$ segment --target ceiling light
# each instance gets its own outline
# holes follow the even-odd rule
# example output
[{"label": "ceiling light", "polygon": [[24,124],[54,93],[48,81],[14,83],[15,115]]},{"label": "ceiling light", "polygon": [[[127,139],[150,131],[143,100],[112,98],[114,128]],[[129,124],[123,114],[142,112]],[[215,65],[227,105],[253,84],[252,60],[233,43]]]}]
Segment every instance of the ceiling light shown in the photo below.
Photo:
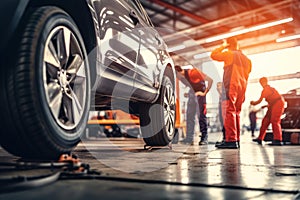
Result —
[{"label": "ceiling light", "polygon": [[207,43],[216,41],[231,37],[250,32],[255,31],[266,28],[274,26],[281,24],[286,23],[293,21],[293,18],[289,17],[291,18],[287,18],[280,20],[271,22],[259,25],[258,25],[251,27],[236,31],[223,34],[215,36],[205,39],[206,44]]},{"label": "ceiling light", "polygon": [[175,46],[168,49],[169,52],[172,52],[184,49],[185,47],[186,49],[186,46],[182,44],[182,45]]},{"label": "ceiling light", "polygon": [[193,69],[193,66],[191,65],[187,65],[180,67],[185,70],[188,69]]},{"label": "ceiling light", "polygon": [[282,42],[291,40],[296,39],[300,39],[300,34],[295,34],[297,35],[292,35],[284,37],[283,37],[276,39],[276,42]]},{"label": "ceiling light", "polygon": [[198,59],[205,58],[210,56],[211,52],[207,52],[203,53],[197,54],[193,56],[194,59]]}]

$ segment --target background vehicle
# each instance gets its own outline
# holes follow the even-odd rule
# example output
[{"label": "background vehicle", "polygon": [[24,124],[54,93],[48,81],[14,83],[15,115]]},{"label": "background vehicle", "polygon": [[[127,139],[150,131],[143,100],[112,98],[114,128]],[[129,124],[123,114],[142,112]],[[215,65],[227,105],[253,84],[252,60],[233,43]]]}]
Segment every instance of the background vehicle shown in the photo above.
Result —
[{"label": "background vehicle", "polygon": [[295,88],[297,89],[291,90],[285,94],[283,94],[283,96],[287,104],[287,105],[283,114],[283,119],[282,117],[281,124],[283,129],[300,129],[300,88]]},{"label": "background vehicle", "polygon": [[102,0],[76,0],[72,1],[58,0],[4,0],[0,2],[1,28],[0,39],[1,71],[1,129],[0,138],[1,146],[11,153],[28,158],[57,158],[60,154],[70,152],[76,145],[85,129],[89,111],[94,110],[121,109],[131,114],[139,115],[142,134],[147,145],[155,146],[168,144],[174,136],[175,112],[175,77],[173,67],[173,62],[166,50],[166,45],[153,26],[145,11],[138,0],[124,0],[120,1]]}]

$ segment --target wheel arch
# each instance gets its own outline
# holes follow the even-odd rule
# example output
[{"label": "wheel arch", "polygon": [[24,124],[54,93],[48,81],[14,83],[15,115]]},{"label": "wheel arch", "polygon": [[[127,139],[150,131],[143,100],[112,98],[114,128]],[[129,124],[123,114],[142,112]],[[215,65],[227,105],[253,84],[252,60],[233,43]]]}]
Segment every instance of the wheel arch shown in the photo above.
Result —
[{"label": "wheel arch", "polygon": [[[174,84],[175,95],[176,93],[176,87],[175,83],[176,79],[176,73],[174,68],[174,64],[172,60],[171,61],[167,63],[166,67],[164,68],[163,73],[160,74],[160,83],[164,82],[163,81],[163,77],[167,75],[168,75],[168,76]],[[159,86],[161,87],[162,85]],[[160,87],[159,89],[160,92]]]},{"label": "wheel arch", "polygon": [[167,72],[168,73],[173,75],[169,77],[169,79],[170,77],[172,81],[175,81],[176,77],[174,67],[171,63],[168,63],[165,69],[164,74],[165,76]]}]

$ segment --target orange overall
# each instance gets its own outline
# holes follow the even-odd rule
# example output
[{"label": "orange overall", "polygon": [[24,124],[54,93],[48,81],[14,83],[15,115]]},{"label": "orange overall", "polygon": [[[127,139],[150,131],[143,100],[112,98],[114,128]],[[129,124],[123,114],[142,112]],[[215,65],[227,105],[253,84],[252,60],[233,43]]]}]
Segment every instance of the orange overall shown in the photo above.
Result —
[{"label": "orange overall", "polygon": [[261,98],[265,98],[265,99],[268,103],[268,110],[262,121],[262,124],[260,130],[260,134],[258,137],[259,140],[263,140],[266,134],[266,130],[271,122],[273,134],[273,140],[277,140],[282,141],[281,119],[281,117],[282,113],[283,115],[284,107],[284,98],[280,95],[276,89],[268,85],[266,86],[265,86],[261,94]]},{"label": "orange overall", "polygon": [[223,81],[222,112],[224,122],[225,134],[225,138],[226,142],[239,142],[240,138],[240,114],[243,103],[245,99],[245,95],[247,84],[248,77],[252,67],[251,61],[239,50],[230,51],[230,50],[224,51],[224,47],[220,47],[212,51],[211,57],[213,60],[222,61],[224,62],[224,66]]}]

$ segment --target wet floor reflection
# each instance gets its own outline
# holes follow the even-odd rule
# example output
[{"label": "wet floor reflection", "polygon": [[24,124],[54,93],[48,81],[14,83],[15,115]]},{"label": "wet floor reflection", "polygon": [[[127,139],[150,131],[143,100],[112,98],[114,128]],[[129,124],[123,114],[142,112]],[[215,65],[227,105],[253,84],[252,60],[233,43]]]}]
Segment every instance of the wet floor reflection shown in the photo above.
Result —
[{"label": "wet floor reflection", "polygon": [[[162,181],[167,183],[161,184],[145,184],[141,187],[141,182],[136,183],[132,187],[128,187],[129,182],[122,182],[120,187],[115,186],[117,182],[111,184],[114,191],[120,188],[128,188],[128,192],[132,192],[131,188],[135,188],[143,194],[147,192],[152,195],[154,194],[158,196],[162,195],[162,199],[215,199],[219,200],[232,199],[292,199],[287,197],[294,197],[299,190],[300,176],[300,150],[299,146],[289,146],[275,147],[267,145],[260,146],[252,142],[250,137],[242,136],[241,149],[215,149],[213,141],[206,146],[192,145],[194,146],[188,146],[181,144],[174,144],[173,148],[151,149],[152,150],[144,149],[142,140],[132,139],[113,139],[109,141],[105,140],[86,141],[78,146],[74,153],[78,156],[83,163],[87,163],[94,169],[101,172],[101,176],[110,177],[125,178],[148,181]],[[112,191],[107,189],[103,189],[103,185],[92,186],[98,188],[87,193],[95,192],[102,188],[101,194],[106,191]],[[0,152],[0,161],[7,161],[9,155]],[[85,187],[90,188],[88,180]],[[78,183],[72,186],[77,189]],[[211,141],[214,135],[210,135]],[[180,183],[175,185],[170,183]],[[155,187],[156,191],[152,192]]]},{"label": "wet floor reflection", "polygon": [[241,150],[227,149],[220,150],[215,148],[211,145],[205,149],[204,147],[194,146],[190,147],[189,151],[194,152],[194,156],[191,154],[177,160],[176,165],[170,166],[165,170],[167,179],[184,183],[204,183],[212,186],[237,187],[241,187],[245,189],[256,190],[266,189],[284,191],[292,191],[299,190],[300,176],[299,178],[300,161],[295,154],[291,156],[291,149],[295,153],[299,153],[299,150],[292,146],[275,147],[267,145],[261,146],[251,142],[250,138],[246,138],[242,141]]},{"label": "wet floor reflection", "polygon": [[[300,161],[299,157],[300,153],[300,149],[294,146],[273,147],[266,144],[262,146],[252,142],[252,138],[245,135],[241,137],[241,148],[237,150],[235,149],[217,149],[215,148],[213,139],[218,140],[218,134],[214,136],[210,134],[210,143],[206,146],[200,146],[196,144],[189,146],[181,144],[174,144],[172,149],[165,148],[160,150],[154,150],[146,151],[136,145],[142,145],[142,142],[135,142],[130,140],[118,141],[117,145],[121,151],[131,152],[130,157],[116,156],[111,152],[116,152],[109,146],[100,142],[96,147],[88,141],[86,145],[90,150],[95,151],[100,155],[104,156],[102,147],[105,147],[105,152],[109,154],[105,158],[106,164],[108,161],[111,167],[114,162],[114,169],[120,169],[130,171],[130,174],[122,173],[122,176],[153,180],[161,180],[185,184],[200,184],[205,188],[207,199],[229,199],[225,197],[233,196],[237,199],[254,198],[263,199],[262,196],[272,190],[285,191],[295,191],[299,190],[300,176],[299,177]],[[185,186],[180,188],[180,193],[184,199],[189,199],[191,188]],[[120,172],[115,171],[105,168],[109,175],[119,176]],[[165,186],[166,191],[172,190],[172,186]],[[244,191],[237,194],[231,189]],[[162,161],[166,164],[162,167]],[[99,160],[103,162],[103,158]],[[218,190],[215,188],[223,188]]]}]

